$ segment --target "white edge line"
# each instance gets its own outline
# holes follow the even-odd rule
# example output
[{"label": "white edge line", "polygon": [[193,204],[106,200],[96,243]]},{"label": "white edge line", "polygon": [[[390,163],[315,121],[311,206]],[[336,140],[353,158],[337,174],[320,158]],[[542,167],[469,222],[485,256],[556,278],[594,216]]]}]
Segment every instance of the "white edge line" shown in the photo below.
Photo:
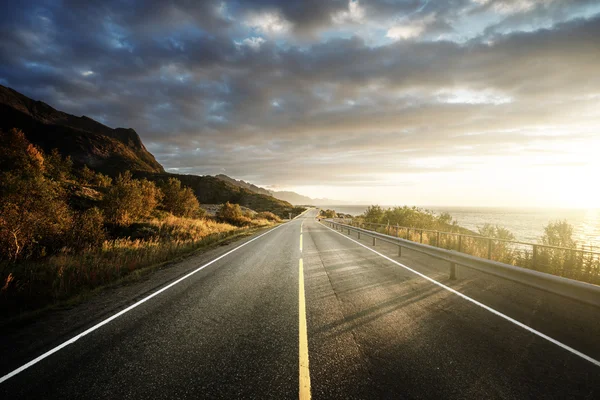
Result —
[{"label": "white edge line", "polygon": [[101,327],[135,308],[154,297],[170,288],[193,275],[210,265],[220,260],[230,254],[252,242],[272,232],[285,224],[282,224],[246,242],[205,264],[148,296],[95,325],[70,339],[46,352],[34,359],[0,378],[0,383],[2,383],[46,358]]},{"label": "white edge line", "polygon": [[595,365],[600,367],[600,361],[597,360],[557,340],[550,337],[545,334],[534,329],[476,300],[425,275],[403,264],[394,260],[359,242],[323,224],[322,225],[328,229],[365,248],[395,264],[404,268],[414,273],[436,285],[446,290],[451,292],[468,301],[500,317],[536,335],[582,358],[590,362]]}]

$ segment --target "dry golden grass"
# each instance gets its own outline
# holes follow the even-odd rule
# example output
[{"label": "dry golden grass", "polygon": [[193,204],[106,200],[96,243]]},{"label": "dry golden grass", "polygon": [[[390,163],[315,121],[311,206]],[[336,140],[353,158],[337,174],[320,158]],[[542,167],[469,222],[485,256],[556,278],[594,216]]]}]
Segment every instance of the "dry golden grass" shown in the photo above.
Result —
[{"label": "dry golden grass", "polygon": [[220,240],[260,227],[271,226],[271,222],[265,219],[253,220],[251,226],[242,228],[208,219],[190,219],[170,215],[161,219],[154,219],[143,223],[143,228],[150,232],[150,237],[142,239],[121,238],[104,242],[100,248],[92,248],[76,253],[67,248],[57,254],[48,257],[42,261],[5,265],[2,269],[2,279],[0,293],[3,312],[15,313],[15,306],[21,311],[40,307],[116,281],[138,270],[168,261]]}]

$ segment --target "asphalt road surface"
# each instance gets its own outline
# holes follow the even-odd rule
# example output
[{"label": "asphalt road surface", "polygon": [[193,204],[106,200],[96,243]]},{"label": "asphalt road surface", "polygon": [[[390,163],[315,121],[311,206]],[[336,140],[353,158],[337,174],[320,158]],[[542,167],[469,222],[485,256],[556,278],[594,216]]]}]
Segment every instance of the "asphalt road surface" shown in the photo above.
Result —
[{"label": "asphalt road surface", "polygon": [[[600,398],[600,314],[598,309],[531,288],[479,273],[459,270],[459,280],[448,281],[447,265],[407,251],[399,258],[394,246],[381,245],[332,230],[315,220],[315,209],[292,221],[187,262],[187,269],[152,290],[136,286],[126,289],[140,291],[127,304],[88,316],[71,316],[53,328],[26,331],[39,339],[19,339],[19,330],[1,333],[0,394],[1,399],[181,399],[185,398],[324,399],[380,399],[384,398],[467,399]],[[442,284],[437,285],[404,267],[408,267]],[[451,288],[467,296],[467,300],[447,289]],[[468,298],[488,306],[481,307]]]}]

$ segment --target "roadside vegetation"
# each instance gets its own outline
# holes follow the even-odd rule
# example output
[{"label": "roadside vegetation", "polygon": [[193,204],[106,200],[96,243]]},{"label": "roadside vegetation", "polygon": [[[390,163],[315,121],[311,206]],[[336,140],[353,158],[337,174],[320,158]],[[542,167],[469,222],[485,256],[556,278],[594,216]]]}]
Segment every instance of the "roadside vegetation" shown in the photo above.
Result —
[{"label": "roadside vegetation", "polygon": [[47,154],[27,140],[23,132],[15,129],[7,132],[0,131],[0,313],[2,317],[52,304],[120,279],[143,268],[167,261],[191,252],[200,247],[260,227],[265,227],[281,221],[274,213],[242,211],[239,205],[227,203],[222,206],[216,218],[206,216],[193,191],[173,177],[155,183],[145,179],[134,179],[129,171],[125,171],[114,179],[84,167],[75,172],[70,158],[64,158],[56,151]]},{"label": "roadside vegetation", "polygon": [[[416,207],[395,207],[388,209],[372,204],[361,216],[352,218],[352,224],[413,241],[460,252],[509,264],[600,285],[600,258],[598,254],[587,253],[577,248],[578,244],[573,238],[573,227],[566,221],[552,221],[544,229],[544,233],[537,243],[531,244],[517,243],[514,234],[504,227],[490,224],[485,224],[474,232],[460,226],[448,212],[437,215],[430,211]],[[321,211],[321,216],[328,218],[341,217],[333,210]]]}]

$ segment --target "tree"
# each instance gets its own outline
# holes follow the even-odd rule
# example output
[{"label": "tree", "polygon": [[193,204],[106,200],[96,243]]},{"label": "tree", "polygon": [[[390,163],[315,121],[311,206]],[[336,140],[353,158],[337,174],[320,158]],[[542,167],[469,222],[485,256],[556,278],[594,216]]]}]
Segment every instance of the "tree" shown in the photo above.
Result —
[{"label": "tree", "polygon": [[87,165],[84,165],[82,169],[79,172],[81,183],[89,185],[94,183],[95,175],[96,175],[94,171],[90,169]]},{"label": "tree", "polygon": [[367,222],[378,223],[382,221],[384,214],[385,213],[381,206],[377,205],[372,205],[367,208],[363,214],[363,216]]},{"label": "tree", "polygon": [[52,179],[56,181],[63,181],[67,179],[71,178],[72,173],[72,169],[73,163],[70,156],[63,158],[57,149],[53,149],[50,154],[46,155],[46,172],[48,176]]},{"label": "tree", "polygon": [[43,152],[27,140],[21,131],[14,129],[8,132],[0,132],[0,258],[14,260],[32,256],[40,256],[64,246],[69,232],[72,226],[72,214],[66,202],[66,194],[60,184],[47,178],[45,158]]},{"label": "tree", "polygon": [[75,215],[74,219],[73,228],[71,232],[71,236],[70,245],[76,249],[81,250],[87,247],[99,247],[106,239],[106,232],[104,228],[104,217],[102,212],[96,206]]},{"label": "tree", "polygon": [[170,178],[165,182],[161,182],[160,187],[163,194],[162,204],[162,208],[166,211],[170,212],[174,215],[184,217],[196,217],[201,216],[200,205],[192,189],[188,187],[182,187],[181,183],[182,182],[175,178]]},{"label": "tree", "polygon": [[240,206],[237,204],[233,204],[226,202],[219,210],[217,213],[217,217],[224,222],[240,226],[246,225],[251,222],[250,219],[244,216]]},{"label": "tree", "polygon": [[544,229],[544,233],[541,239],[544,245],[571,248],[576,248],[576,241],[572,238],[573,232],[573,226],[569,224],[565,219],[561,221],[553,221],[547,224],[547,225]]},{"label": "tree", "polygon": [[109,188],[103,200],[103,207],[107,220],[116,224],[125,225],[140,219],[149,217],[152,212],[156,209],[162,198],[162,192],[158,189],[154,183],[144,179],[140,180],[134,179],[128,170],[124,174],[120,174],[117,178],[114,185]]}]

